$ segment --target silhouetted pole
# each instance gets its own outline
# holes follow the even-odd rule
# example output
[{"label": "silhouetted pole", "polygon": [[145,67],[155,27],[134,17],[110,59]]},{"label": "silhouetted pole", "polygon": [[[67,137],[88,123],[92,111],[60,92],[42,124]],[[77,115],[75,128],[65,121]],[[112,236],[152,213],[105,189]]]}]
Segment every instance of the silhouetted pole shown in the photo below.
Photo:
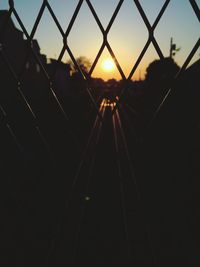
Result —
[{"label": "silhouetted pole", "polygon": [[172,58],[172,48],[173,42],[173,38],[171,38],[170,41],[170,58]]},{"label": "silhouetted pole", "polygon": [[177,53],[180,49],[181,48],[176,48],[176,44],[173,43],[173,39],[171,36],[170,43],[170,57],[171,59],[174,55],[175,57],[176,51]]}]

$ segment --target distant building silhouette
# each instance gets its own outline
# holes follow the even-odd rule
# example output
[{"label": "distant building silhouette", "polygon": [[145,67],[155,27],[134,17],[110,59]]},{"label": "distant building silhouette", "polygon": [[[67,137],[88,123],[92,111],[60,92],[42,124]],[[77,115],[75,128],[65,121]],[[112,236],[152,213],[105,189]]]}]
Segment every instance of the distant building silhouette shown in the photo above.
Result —
[{"label": "distant building silhouette", "polygon": [[[17,74],[23,67],[24,62],[25,64],[25,69],[33,72],[40,73],[40,66],[35,60],[31,52],[28,58],[26,64],[25,61],[26,57],[29,47],[29,41],[24,39],[23,32],[16,28],[12,20],[8,15],[8,11],[6,10],[0,10],[0,30],[1,28],[0,38],[1,48],[4,54],[8,60],[10,64],[16,72]],[[46,64],[46,56],[40,54],[40,48],[38,43],[37,40],[32,40],[32,44],[31,45],[39,59],[43,64]]]},{"label": "distant building silhouette", "polygon": [[[34,56],[30,53],[30,54],[27,60],[26,65],[26,69],[35,72],[40,73],[41,69],[41,67],[39,63],[35,60]],[[47,60],[46,55],[41,54],[40,51],[40,47],[37,40],[34,39],[32,42],[31,47],[34,51],[35,54],[41,63],[45,66],[47,64]],[[25,42],[26,50],[28,49],[29,45],[28,41],[26,39]]]},{"label": "distant building silhouette", "polygon": [[[36,98],[38,99],[43,96],[44,88],[47,88],[49,85],[49,81],[45,77],[42,68],[46,71],[53,81],[55,91],[63,96],[68,95],[71,91],[71,94],[73,90],[70,86],[71,73],[72,69],[70,64],[66,64],[58,61],[54,59],[47,60],[47,55],[41,54],[40,47],[38,42],[35,38],[31,42],[24,38],[23,31],[17,29],[12,20],[7,10],[0,10],[0,41],[1,49],[2,53],[9,63],[11,67],[18,76],[22,70],[24,74],[22,78],[23,88],[25,88],[27,95],[30,95],[30,99]],[[4,63],[1,56],[0,58],[0,68],[2,75],[4,78],[4,84],[7,84],[7,87],[11,88],[10,80],[11,76],[7,69],[5,62]]]},{"label": "distant building silhouette", "polygon": [[0,41],[2,49],[3,52],[8,59],[13,68],[18,72],[23,61],[23,60],[25,53],[25,43],[23,37],[23,32],[17,29],[14,24],[10,17],[7,21],[8,15],[8,11],[4,10],[0,10],[0,30],[1,28],[0,37]]},{"label": "distant building silhouette", "polygon": [[70,64],[65,63],[57,61],[56,59],[50,59],[50,61],[47,65],[47,69],[50,76],[53,77],[54,83],[56,90],[61,96],[65,96],[70,93],[70,89],[71,73],[71,68]]}]

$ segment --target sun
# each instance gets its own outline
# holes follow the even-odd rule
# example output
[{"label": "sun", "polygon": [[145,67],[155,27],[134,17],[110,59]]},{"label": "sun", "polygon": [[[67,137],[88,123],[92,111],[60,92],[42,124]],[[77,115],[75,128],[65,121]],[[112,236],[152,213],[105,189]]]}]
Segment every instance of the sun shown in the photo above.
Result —
[{"label": "sun", "polygon": [[102,63],[102,69],[106,72],[112,72],[113,71],[115,67],[115,63],[114,62],[111,58],[106,58],[108,59],[104,59]]}]

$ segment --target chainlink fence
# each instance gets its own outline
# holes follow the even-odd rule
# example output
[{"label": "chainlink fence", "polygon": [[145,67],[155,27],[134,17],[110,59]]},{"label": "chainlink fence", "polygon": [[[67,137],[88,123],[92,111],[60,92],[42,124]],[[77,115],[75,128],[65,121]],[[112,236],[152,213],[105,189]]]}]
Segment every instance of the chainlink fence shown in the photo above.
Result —
[{"label": "chainlink fence", "polygon": [[[123,115],[123,100],[127,98],[131,80],[151,44],[154,46],[160,60],[164,60],[164,55],[156,39],[154,33],[159,23],[166,11],[171,0],[164,1],[163,5],[154,22],[151,24],[139,0],[133,0],[135,7],[139,12],[148,32],[148,38],[127,78],[107,37],[125,0],[119,0],[107,26],[104,27],[95,9],[90,0],[79,0],[67,29],[62,28],[48,0],[43,0],[30,35],[27,30],[15,7],[15,1],[9,0],[9,10],[3,13],[0,22],[0,64],[1,74],[0,78],[1,88],[0,108],[2,136],[1,140],[2,150],[2,171],[7,173],[5,177],[13,177],[11,164],[15,161],[13,169],[23,177],[30,176],[31,171],[38,179],[38,184],[40,178],[48,175],[65,177],[70,176],[76,178],[67,181],[65,185],[61,183],[57,186],[57,191],[61,190],[59,195],[64,195],[65,188],[70,187],[68,194],[73,199],[72,193],[77,194],[76,183],[85,188],[85,203],[89,202],[89,187],[91,180],[91,176],[95,169],[94,162],[97,158],[102,165],[101,159],[96,156],[99,141],[104,127],[109,127],[107,123],[109,118],[114,130],[113,135],[109,133],[114,141],[117,169],[121,186],[121,202],[124,203],[126,189],[123,184],[123,176],[126,176],[126,160],[130,170],[130,175],[133,179],[135,193],[140,200],[141,196],[134,174],[133,153],[138,140],[133,131],[130,136],[126,136],[123,130],[131,123],[127,117],[122,124],[119,113]],[[68,39],[84,2],[86,3],[102,35],[102,44],[88,72],[78,63],[68,43]],[[92,75],[105,48],[107,49],[115,63],[120,74],[122,86],[114,102],[95,92],[93,85]],[[49,70],[42,56],[38,51],[37,43],[35,41],[35,36],[46,8],[48,10],[63,40],[62,49],[54,66]],[[57,66],[62,63],[63,55],[67,52],[76,69],[77,78],[79,82],[76,86],[83,98],[75,94],[76,104],[72,104],[69,100],[64,100],[58,90],[59,86],[56,82]],[[200,46],[200,39],[198,39],[175,77],[166,85],[165,92],[150,119],[150,124],[145,133],[147,136],[149,129],[156,120],[168,100],[176,92],[175,87],[184,74],[187,67]],[[61,223],[64,219],[61,215],[66,208],[66,201],[61,198],[59,203],[65,203],[65,205],[61,205],[57,214],[58,218],[53,218],[53,224],[56,228],[55,232],[49,241],[50,245],[44,254],[48,256],[44,264],[51,266],[50,257],[55,254],[57,241],[63,230]],[[17,44],[7,42],[7,30],[11,22],[12,15],[20,26],[20,30],[26,38],[26,46],[22,53],[16,50]],[[126,208],[122,204],[123,222],[127,242],[129,242]],[[194,12],[194,16],[200,21],[200,12],[199,7],[195,0],[188,0]],[[44,179],[43,192],[50,188],[49,195],[53,194],[52,190],[54,183],[53,179],[49,182],[51,186],[45,188],[48,179]],[[150,248],[154,261],[156,267],[156,253],[155,248]],[[81,222],[77,227],[79,234],[75,234],[78,243],[81,226]],[[133,149],[128,145],[130,138],[134,144]],[[77,248],[73,248],[73,257],[77,256]],[[110,144],[106,141],[101,145],[106,147]],[[131,248],[124,257],[129,258]],[[85,211],[85,207],[80,211],[82,215]],[[28,182],[34,187],[34,181]],[[84,118],[83,109],[87,114]],[[31,69],[30,65],[34,66],[35,70]],[[47,172],[45,168],[51,166]],[[22,185],[26,179],[22,178]],[[42,194],[38,197],[42,201]],[[111,112],[107,114],[108,107]],[[79,181],[80,175],[83,183]],[[70,165],[70,170],[65,166]],[[78,215],[73,214],[76,219]],[[87,179],[83,180],[86,174]],[[73,112],[73,116],[68,115]],[[10,186],[9,182],[5,186]]]}]

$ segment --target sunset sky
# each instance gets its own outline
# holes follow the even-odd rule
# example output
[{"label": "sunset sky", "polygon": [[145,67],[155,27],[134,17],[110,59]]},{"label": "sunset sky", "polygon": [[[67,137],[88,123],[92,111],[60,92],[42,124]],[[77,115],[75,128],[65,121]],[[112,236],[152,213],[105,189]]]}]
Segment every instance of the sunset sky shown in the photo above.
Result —
[{"label": "sunset sky", "polygon": [[[200,36],[200,29],[198,20],[188,0],[171,0],[155,31],[155,37],[164,55],[169,57],[170,39],[172,36],[174,41],[181,50],[175,55],[175,61],[181,66],[194,45]],[[112,27],[108,35],[108,40],[126,76],[128,76],[148,38],[148,32],[133,0],[125,0]],[[84,56],[93,62],[103,41],[102,34],[92,15],[86,2],[84,2],[68,38],[68,43],[75,57]],[[38,41],[40,45],[42,53],[46,54],[48,58],[57,58],[62,48],[62,38],[49,13],[46,9],[37,30],[35,37]],[[29,33],[30,33],[42,2],[42,0],[26,1],[28,0],[15,0],[15,6],[21,18]],[[76,7],[79,0],[48,0],[51,6],[57,16],[60,23],[64,31],[65,31]],[[119,1],[117,0],[91,0],[91,1],[104,28],[106,27]],[[93,73],[93,77],[100,77],[104,79],[114,78],[119,79],[122,78],[115,67],[112,71],[107,71],[102,68],[102,61],[110,57],[107,49],[105,49]],[[140,2],[151,24],[153,23],[162,6],[165,1],[161,0],[141,0]],[[158,56],[152,44],[151,44],[133,77],[134,80],[139,79],[139,74],[144,77],[146,68],[150,62],[158,58]],[[0,9],[8,9],[7,0],[0,0]],[[200,48],[194,57],[192,63],[200,57]],[[66,52],[62,61],[66,62],[69,58]],[[200,0],[195,1],[200,8]]]}]

